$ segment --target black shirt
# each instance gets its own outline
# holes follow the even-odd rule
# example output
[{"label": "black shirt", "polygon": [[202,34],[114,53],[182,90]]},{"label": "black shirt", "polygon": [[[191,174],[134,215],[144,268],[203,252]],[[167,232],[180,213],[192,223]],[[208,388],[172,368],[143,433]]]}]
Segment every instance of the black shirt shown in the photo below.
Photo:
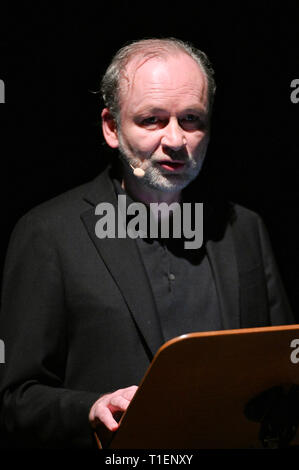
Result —
[{"label": "black shirt", "polygon": [[[183,334],[200,331],[212,331],[222,329],[221,319],[216,288],[204,243],[200,249],[185,249],[183,238],[137,238],[136,242],[148,276],[156,304],[165,341]],[[118,180],[113,180],[117,195],[127,195],[127,205],[134,201],[124,192]]]}]

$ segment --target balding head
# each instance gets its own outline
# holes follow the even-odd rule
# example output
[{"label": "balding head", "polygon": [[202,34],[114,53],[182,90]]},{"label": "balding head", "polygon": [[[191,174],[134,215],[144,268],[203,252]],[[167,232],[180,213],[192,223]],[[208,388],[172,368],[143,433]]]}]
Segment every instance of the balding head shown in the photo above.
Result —
[{"label": "balding head", "polygon": [[208,59],[205,53],[187,43],[174,38],[168,38],[164,39],[148,39],[135,41],[125,46],[118,51],[113,58],[112,61],[103,77],[101,87],[102,95],[106,106],[110,111],[116,122],[120,123],[120,111],[122,98],[132,84],[135,74],[139,67],[147,61],[153,58],[164,60],[171,56],[175,56],[179,54],[186,54],[194,60],[201,69],[207,81],[207,89],[209,109],[211,111],[215,89],[214,72]]}]

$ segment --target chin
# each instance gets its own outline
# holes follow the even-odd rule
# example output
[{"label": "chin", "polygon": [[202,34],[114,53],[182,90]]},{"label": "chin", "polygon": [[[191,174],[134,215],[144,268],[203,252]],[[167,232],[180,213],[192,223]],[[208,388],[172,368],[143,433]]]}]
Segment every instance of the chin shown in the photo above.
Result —
[{"label": "chin", "polygon": [[146,173],[143,179],[143,183],[149,187],[156,190],[164,192],[176,192],[184,189],[196,176],[184,175],[180,174],[166,175],[168,176],[162,175],[154,175],[150,173]]}]

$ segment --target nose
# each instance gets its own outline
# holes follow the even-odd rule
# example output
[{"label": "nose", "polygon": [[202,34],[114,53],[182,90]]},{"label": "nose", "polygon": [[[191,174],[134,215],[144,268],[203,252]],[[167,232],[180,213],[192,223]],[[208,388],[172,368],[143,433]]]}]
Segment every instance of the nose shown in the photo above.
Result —
[{"label": "nose", "polygon": [[186,143],[186,139],[184,135],[184,131],[176,119],[170,119],[170,120],[163,130],[163,135],[161,140],[161,144],[170,148],[174,150],[178,150],[182,148]]}]

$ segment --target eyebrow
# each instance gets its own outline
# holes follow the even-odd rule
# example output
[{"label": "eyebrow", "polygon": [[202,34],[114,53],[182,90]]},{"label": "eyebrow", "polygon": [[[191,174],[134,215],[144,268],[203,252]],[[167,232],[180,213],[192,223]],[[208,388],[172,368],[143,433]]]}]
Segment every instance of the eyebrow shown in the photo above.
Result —
[{"label": "eyebrow", "polygon": [[[147,107],[145,106],[141,108],[134,111],[137,115],[163,113],[169,113],[166,109],[158,107]],[[177,114],[190,113],[194,113],[198,114],[203,117],[207,116],[208,114],[208,110],[204,108],[197,105],[195,106],[189,106],[181,111],[181,112]]]}]

